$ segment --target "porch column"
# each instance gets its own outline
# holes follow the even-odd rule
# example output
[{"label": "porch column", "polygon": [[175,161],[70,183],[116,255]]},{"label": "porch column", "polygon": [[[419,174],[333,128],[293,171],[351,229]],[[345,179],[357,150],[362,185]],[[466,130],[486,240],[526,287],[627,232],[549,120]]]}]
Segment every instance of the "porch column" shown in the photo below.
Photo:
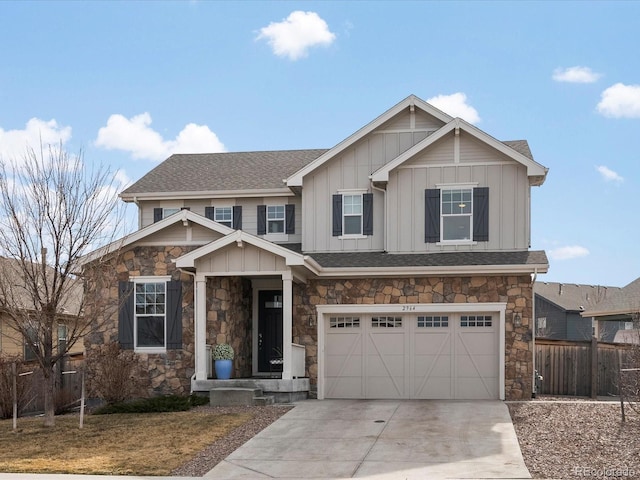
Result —
[{"label": "porch column", "polygon": [[293,277],[290,270],[282,275],[283,301],[283,364],[282,379],[292,379],[292,319],[293,297],[292,289]]},{"label": "porch column", "polygon": [[207,317],[206,306],[206,277],[202,277],[197,276],[195,284],[195,323],[194,327],[195,337],[195,360],[196,380],[207,380],[207,361],[211,360],[207,358],[206,345],[206,321]]}]

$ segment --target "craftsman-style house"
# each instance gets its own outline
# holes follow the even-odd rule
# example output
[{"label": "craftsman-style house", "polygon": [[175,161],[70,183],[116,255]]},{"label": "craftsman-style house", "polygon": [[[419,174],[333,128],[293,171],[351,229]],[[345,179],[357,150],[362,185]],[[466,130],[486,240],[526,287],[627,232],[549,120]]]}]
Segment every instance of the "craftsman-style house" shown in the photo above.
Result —
[{"label": "craftsman-style house", "polygon": [[119,256],[118,278],[113,278],[109,294],[121,313],[87,341],[88,354],[105,342],[119,341],[123,348],[133,349],[149,377],[150,391],[181,393],[208,390],[213,384],[209,346],[225,342],[234,346],[234,378],[277,378],[274,390],[307,393],[321,398],[374,398],[432,399],[530,398],[533,375],[533,278],[549,269],[544,251],[530,251],[530,189],[545,182],[547,169],[533,160],[526,140],[501,142],[462,119],[450,117],[412,94],[331,149],[173,155],[120,194],[123,200],[138,205],[140,230],[86,257],[87,262],[101,255]]}]

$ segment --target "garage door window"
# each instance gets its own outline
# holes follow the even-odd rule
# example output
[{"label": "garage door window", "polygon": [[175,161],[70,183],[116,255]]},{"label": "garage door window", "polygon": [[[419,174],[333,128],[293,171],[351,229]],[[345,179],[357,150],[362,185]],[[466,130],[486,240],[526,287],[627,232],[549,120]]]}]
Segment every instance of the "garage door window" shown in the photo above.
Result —
[{"label": "garage door window", "polygon": [[372,321],[371,325],[375,328],[402,328],[402,317],[395,317],[383,316],[381,317],[372,317]]},{"label": "garage door window", "polygon": [[460,317],[460,327],[492,327],[492,317],[484,315],[468,315]]},{"label": "garage door window", "polygon": [[448,327],[448,316],[417,316],[417,328],[431,328]]},{"label": "garage door window", "polygon": [[330,320],[330,325],[329,323],[330,328],[356,328],[360,327],[360,319],[357,317],[331,317]]}]

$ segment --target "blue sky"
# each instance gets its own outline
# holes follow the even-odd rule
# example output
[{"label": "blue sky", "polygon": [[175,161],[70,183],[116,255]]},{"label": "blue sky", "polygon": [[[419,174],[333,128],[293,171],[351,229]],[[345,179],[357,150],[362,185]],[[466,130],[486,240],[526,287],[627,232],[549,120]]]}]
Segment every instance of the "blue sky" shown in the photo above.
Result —
[{"label": "blue sky", "polygon": [[536,160],[550,169],[545,185],[533,188],[532,249],[545,249],[550,258],[550,272],[540,280],[623,286],[640,276],[638,193],[640,189],[640,63],[638,59],[640,2],[220,2],[196,1],[174,2],[0,2],[0,46],[0,156],[18,158],[29,143],[61,141],[69,151],[84,150],[86,161],[110,165],[123,183],[136,180],[173,152],[330,148],[411,93],[454,115],[463,117],[500,140],[527,139]]}]

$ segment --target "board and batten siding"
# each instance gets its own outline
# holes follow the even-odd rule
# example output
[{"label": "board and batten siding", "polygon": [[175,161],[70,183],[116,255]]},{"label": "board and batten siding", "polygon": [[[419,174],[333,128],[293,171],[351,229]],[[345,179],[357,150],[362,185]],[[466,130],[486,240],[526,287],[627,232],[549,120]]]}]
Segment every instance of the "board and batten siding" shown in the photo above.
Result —
[{"label": "board and batten siding", "polygon": [[[408,110],[389,121],[345,150],[322,167],[308,174],[303,180],[302,214],[304,219],[302,234],[303,251],[308,252],[357,251],[379,251],[384,249],[384,194],[371,188],[369,175],[429,135],[433,130],[442,126],[442,122],[421,112],[415,114],[415,119],[411,121],[411,115]],[[373,235],[362,238],[341,238],[332,235],[332,195],[350,190],[373,193]],[[412,121],[416,126],[411,129]]]},{"label": "board and batten siding", "polygon": [[[481,250],[526,250],[529,246],[530,190],[526,168],[502,154],[478,142],[461,132],[459,147],[459,162],[455,161],[455,142],[453,133],[430,146],[420,155],[391,172],[387,188],[387,251],[396,253]],[[441,184],[454,184],[458,183],[476,183],[478,187],[489,187],[489,241],[466,245],[439,245],[435,243],[425,243],[425,191]]]},{"label": "board and batten siding", "polygon": [[287,269],[286,263],[284,258],[264,250],[252,245],[245,244],[240,248],[234,243],[224,248],[202,258],[196,260],[196,267],[197,271],[209,274],[224,274],[260,272],[269,273],[285,272]]},{"label": "board and batten siding", "polygon": [[[276,243],[302,243],[302,203],[300,197],[288,196],[281,197],[260,197],[217,199],[199,199],[179,201],[155,201],[139,202],[142,213],[142,227],[154,224],[154,208],[179,208],[188,207],[194,213],[205,216],[205,207],[211,206],[217,207],[242,206],[242,230],[255,235],[257,234],[257,205],[278,205],[295,204],[295,233],[286,235],[286,239],[276,241]],[[166,241],[178,240],[175,237],[169,236]],[[269,234],[263,237],[269,240]],[[198,239],[202,238],[201,234]]]}]

